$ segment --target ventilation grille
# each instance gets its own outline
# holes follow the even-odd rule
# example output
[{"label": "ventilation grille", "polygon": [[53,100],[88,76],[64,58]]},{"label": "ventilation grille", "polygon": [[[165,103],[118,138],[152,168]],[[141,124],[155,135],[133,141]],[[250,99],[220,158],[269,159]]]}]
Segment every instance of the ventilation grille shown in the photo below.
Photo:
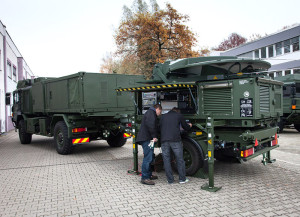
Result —
[{"label": "ventilation grille", "polygon": [[217,89],[204,89],[203,92],[204,100],[203,98],[204,111],[205,113],[210,112],[214,114],[220,114],[224,115],[225,114],[231,115],[233,114],[233,110],[232,105],[233,107],[232,99],[231,88],[219,88]]},{"label": "ventilation grille", "polygon": [[270,111],[270,91],[268,86],[260,86],[260,112],[263,113],[269,113]]}]

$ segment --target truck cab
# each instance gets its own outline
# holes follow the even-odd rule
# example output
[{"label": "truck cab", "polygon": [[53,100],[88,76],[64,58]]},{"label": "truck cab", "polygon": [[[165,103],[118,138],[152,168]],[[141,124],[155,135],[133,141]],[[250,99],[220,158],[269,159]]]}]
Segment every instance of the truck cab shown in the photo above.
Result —
[{"label": "truck cab", "polygon": [[284,82],[283,91],[283,115],[280,119],[280,122],[278,123],[279,129],[280,127],[280,132],[282,132],[284,127],[288,125],[294,125],[294,127],[299,133],[300,131],[300,74],[290,74],[292,75],[288,75],[280,77],[275,78],[276,80]]}]

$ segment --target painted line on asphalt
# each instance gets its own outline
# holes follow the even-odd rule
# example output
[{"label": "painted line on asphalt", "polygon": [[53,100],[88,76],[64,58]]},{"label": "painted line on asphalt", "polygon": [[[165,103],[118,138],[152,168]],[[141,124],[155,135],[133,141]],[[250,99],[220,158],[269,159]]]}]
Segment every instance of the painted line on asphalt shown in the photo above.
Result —
[{"label": "painted line on asphalt", "polygon": [[282,160],[276,159],[276,161],[279,161],[287,163],[298,166],[300,166],[300,164],[297,164],[290,162]]}]

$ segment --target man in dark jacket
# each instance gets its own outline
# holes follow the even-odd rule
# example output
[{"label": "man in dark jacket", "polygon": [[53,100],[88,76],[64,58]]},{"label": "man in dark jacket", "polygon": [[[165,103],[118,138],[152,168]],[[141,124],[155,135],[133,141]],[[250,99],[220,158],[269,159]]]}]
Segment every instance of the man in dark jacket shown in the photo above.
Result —
[{"label": "man in dark jacket", "polygon": [[154,148],[150,146],[151,139],[155,142],[157,142],[159,128],[158,125],[157,115],[158,117],[161,113],[162,109],[161,105],[157,104],[152,107],[150,107],[143,117],[142,121],[141,126],[136,139],[136,143],[137,143],[141,144],[143,149],[144,155],[144,157],[142,165],[142,174],[141,183],[149,185],[154,185],[155,183],[151,180],[157,179],[157,176],[152,175],[151,167],[151,163],[153,160],[154,152]]},{"label": "man in dark jacket", "polygon": [[183,145],[181,139],[180,130],[181,126],[184,130],[188,130],[192,127],[191,123],[187,124],[183,116],[178,108],[174,108],[166,114],[162,115],[160,122],[161,134],[161,144],[164,166],[167,178],[169,184],[172,184],[174,181],[171,165],[171,148],[176,158],[177,167],[179,175],[179,183],[183,184],[189,181],[186,177],[185,168],[185,163],[183,157]]}]

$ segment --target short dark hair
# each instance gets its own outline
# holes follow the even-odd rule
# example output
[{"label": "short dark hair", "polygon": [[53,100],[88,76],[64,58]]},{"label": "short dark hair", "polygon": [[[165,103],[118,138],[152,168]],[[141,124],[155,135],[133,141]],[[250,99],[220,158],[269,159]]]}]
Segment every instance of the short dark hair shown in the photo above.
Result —
[{"label": "short dark hair", "polygon": [[172,111],[174,111],[178,113],[180,113],[180,109],[176,107],[174,107],[173,106]]},{"label": "short dark hair", "polygon": [[162,106],[160,104],[156,104],[153,106],[155,109],[159,108],[157,109],[162,110]]}]

